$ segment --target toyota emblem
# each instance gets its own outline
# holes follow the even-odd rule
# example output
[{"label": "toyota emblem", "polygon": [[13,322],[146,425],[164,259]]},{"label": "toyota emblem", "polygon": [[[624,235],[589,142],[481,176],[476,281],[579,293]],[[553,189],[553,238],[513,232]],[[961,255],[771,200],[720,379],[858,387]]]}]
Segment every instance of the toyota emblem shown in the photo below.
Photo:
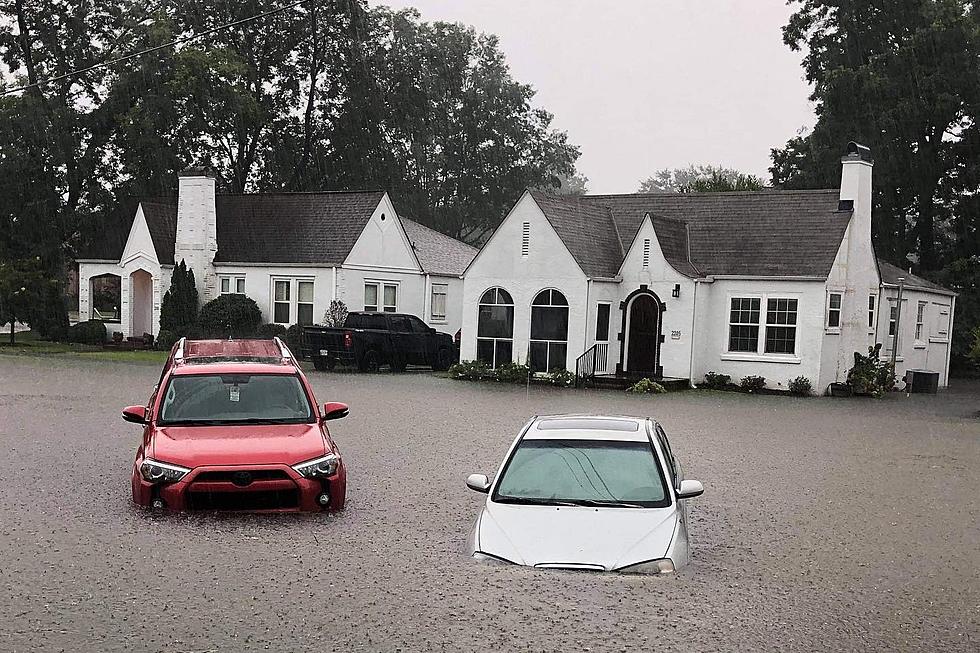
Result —
[{"label": "toyota emblem", "polygon": [[236,471],[232,476],[232,482],[237,486],[243,487],[248,485],[253,481],[252,476],[249,472],[245,471]]}]

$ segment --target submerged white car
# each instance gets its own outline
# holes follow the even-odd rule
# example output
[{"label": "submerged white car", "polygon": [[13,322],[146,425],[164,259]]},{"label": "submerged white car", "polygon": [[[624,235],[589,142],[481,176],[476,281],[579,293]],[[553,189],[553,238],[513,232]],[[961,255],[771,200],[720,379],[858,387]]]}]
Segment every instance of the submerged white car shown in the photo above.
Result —
[{"label": "submerged white car", "polygon": [[533,418],[516,438],[493,481],[484,474],[471,474],[466,481],[469,488],[489,495],[477,519],[467,547],[475,559],[546,568],[653,574],[669,573],[689,563],[689,555],[686,500],[704,493],[701,482],[684,479],[681,465],[672,454],[667,437],[659,424],[648,418],[593,416],[553,416]]}]

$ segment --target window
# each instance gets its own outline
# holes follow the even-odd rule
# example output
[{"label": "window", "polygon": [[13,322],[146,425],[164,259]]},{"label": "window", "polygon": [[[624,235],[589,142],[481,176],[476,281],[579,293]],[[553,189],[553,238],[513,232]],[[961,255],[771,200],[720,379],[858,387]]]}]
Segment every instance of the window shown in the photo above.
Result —
[{"label": "window", "polygon": [[534,372],[547,372],[566,369],[568,316],[568,303],[564,295],[556,290],[542,290],[532,302],[531,317],[529,358],[528,362]]},{"label": "window", "polygon": [[607,303],[599,303],[597,306],[597,313],[595,338],[596,342],[608,342],[609,325],[611,305]]},{"label": "window", "polygon": [[370,312],[379,311],[379,298],[381,299],[380,310],[387,312],[397,312],[397,301],[398,285],[395,283],[373,282],[366,282],[364,289],[364,310]]},{"label": "window", "polygon": [[935,337],[941,339],[948,339],[949,312],[949,307],[944,305],[937,305],[938,311],[936,322]]},{"label": "window", "polygon": [[412,324],[408,317],[409,316],[394,316],[390,318],[390,331],[397,333],[412,333],[413,331]]},{"label": "window", "polygon": [[874,331],[875,326],[876,308],[876,295],[873,294],[869,295],[868,308],[868,324],[869,330]]},{"label": "window", "polygon": [[479,308],[477,338],[477,359],[486,363],[494,368],[512,361],[514,308],[512,298],[505,290],[498,288],[491,288],[484,293],[480,300]]},{"label": "window", "polygon": [[90,319],[102,320],[112,322],[120,322],[121,290],[121,277],[113,274],[104,274],[90,278]]},{"label": "window", "polygon": [[310,325],[314,323],[314,285],[313,281],[298,281],[297,300],[297,323],[303,325]]},{"label": "window", "polygon": [[919,301],[917,305],[917,309],[915,331],[915,340],[920,342],[923,338],[924,332],[924,320],[927,303]]},{"label": "window", "polygon": [[729,352],[758,352],[760,311],[761,298],[731,298],[731,305],[729,339]]},{"label": "window", "polygon": [[309,279],[273,279],[273,322],[279,324],[314,324],[314,281]]},{"label": "window", "polygon": [[650,239],[644,239],[643,243],[642,264],[642,268],[649,268],[650,250]]},{"label": "window", "polygon": [[798,299],[769,298],[767,302],[767,309],[765,353],[788,354],[795,354],[795,349]]},{"label": "window", "polygon": [[524,222],[522,228],[522,244],[521,253],[522,257],[529,257],[530,226],[530,222]]},{"label": "window", "polygon": [[841,325],[841,316],[842,294],[833,292],[828,294],[827,317],[827,321],[826,325],[828,329],[839,329]]},{"label": "window", "polygon": [[441,322],[445,321],[447,317],[446,313],[448,289],[448,284],[438,283],[432,283],[431,298],[430,317],[433,322]]},{"label": "window", "polygon": [[219,290],[220,294],[245,294],[245,276],[230,276],[219,276]]},{"label": "window", "polygon": [[290,324],[290,308],[291,284],[289,280],[274,280],[273,322],[281,324]]}]

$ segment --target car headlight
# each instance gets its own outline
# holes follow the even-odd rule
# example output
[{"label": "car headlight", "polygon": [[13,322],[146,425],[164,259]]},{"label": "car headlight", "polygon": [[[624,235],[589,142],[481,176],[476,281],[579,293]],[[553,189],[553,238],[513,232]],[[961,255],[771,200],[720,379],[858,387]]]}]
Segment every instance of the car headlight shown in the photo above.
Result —
[{"label": "car headlight", "polygon": [[513,565],[514,563],[506,559],[496,556],[478,551],[477,551],[472,554],[473,559],[492,565]]},{"label": "car headlight", "polygon": [[328,455],[295,465],[293,469],[303,477],[312,478],[321,478],[330,477],[336,474],[341,460],[334,454],[326,454]]},{"label": "car headlight", "polygon": [[146,458],[140,466],[140,473],[145,480],[151,483],[173,483],[182,479],[190,470],[190,469],[167,463],[162,462]]},{"label": "car headlight", "polygon": [[622,573],[633,574],[667,574],[675,572],[674,564],[670,558],[663,558],[639,563],[624,567],[617,570]]}]

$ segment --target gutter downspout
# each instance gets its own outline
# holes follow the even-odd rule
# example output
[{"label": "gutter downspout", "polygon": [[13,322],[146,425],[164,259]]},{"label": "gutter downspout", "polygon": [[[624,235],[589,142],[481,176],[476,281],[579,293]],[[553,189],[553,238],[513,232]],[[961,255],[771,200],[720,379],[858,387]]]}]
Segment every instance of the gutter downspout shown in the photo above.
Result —
[{"label": "gutter downspout", "polygon": [[689,384],[691,388],[696,388],[693,372],[694,368],[694,360],[696,348],[696,333],[697,298],[697,290],[700,283],[712,283],[705,279],[694,279],[694,286],[692,318],[691,341],[691,350],[689,364]]},{"label": "gutter downspout", "polygon": [[332,301],[337,300],[338,280],[338,273],[337,268],[335,265],[332,269],[333,282],[332,283]]},{"label": "gutter downspout", "polygon": [[897,348],[899,341],[902,311],[902,300],[905,278],[901,276],[898,280],[898,289],[896,303],[896,311],[895,332],[893,337],[892,350],[890,362],[894,374],[895,367],[897,360]]},{"label": "gutter downspout", "polygon": [[951,354],[953,339],[952,341],[956,296],[952,296],[951,300],[949,318],[949,323],[947,327],[947,349],[944,373],[944,387],[948,387],[949,383],[949,377]]},{"label": "gutter downspout", "polygon": [[587,289],[585,311],[585,321],[583,333],[583,347],[582,352],[584,353],[588,348],[589,319],[588,321],[591,304],[591,291],[593,282],[592,278],[587,278]]}]

